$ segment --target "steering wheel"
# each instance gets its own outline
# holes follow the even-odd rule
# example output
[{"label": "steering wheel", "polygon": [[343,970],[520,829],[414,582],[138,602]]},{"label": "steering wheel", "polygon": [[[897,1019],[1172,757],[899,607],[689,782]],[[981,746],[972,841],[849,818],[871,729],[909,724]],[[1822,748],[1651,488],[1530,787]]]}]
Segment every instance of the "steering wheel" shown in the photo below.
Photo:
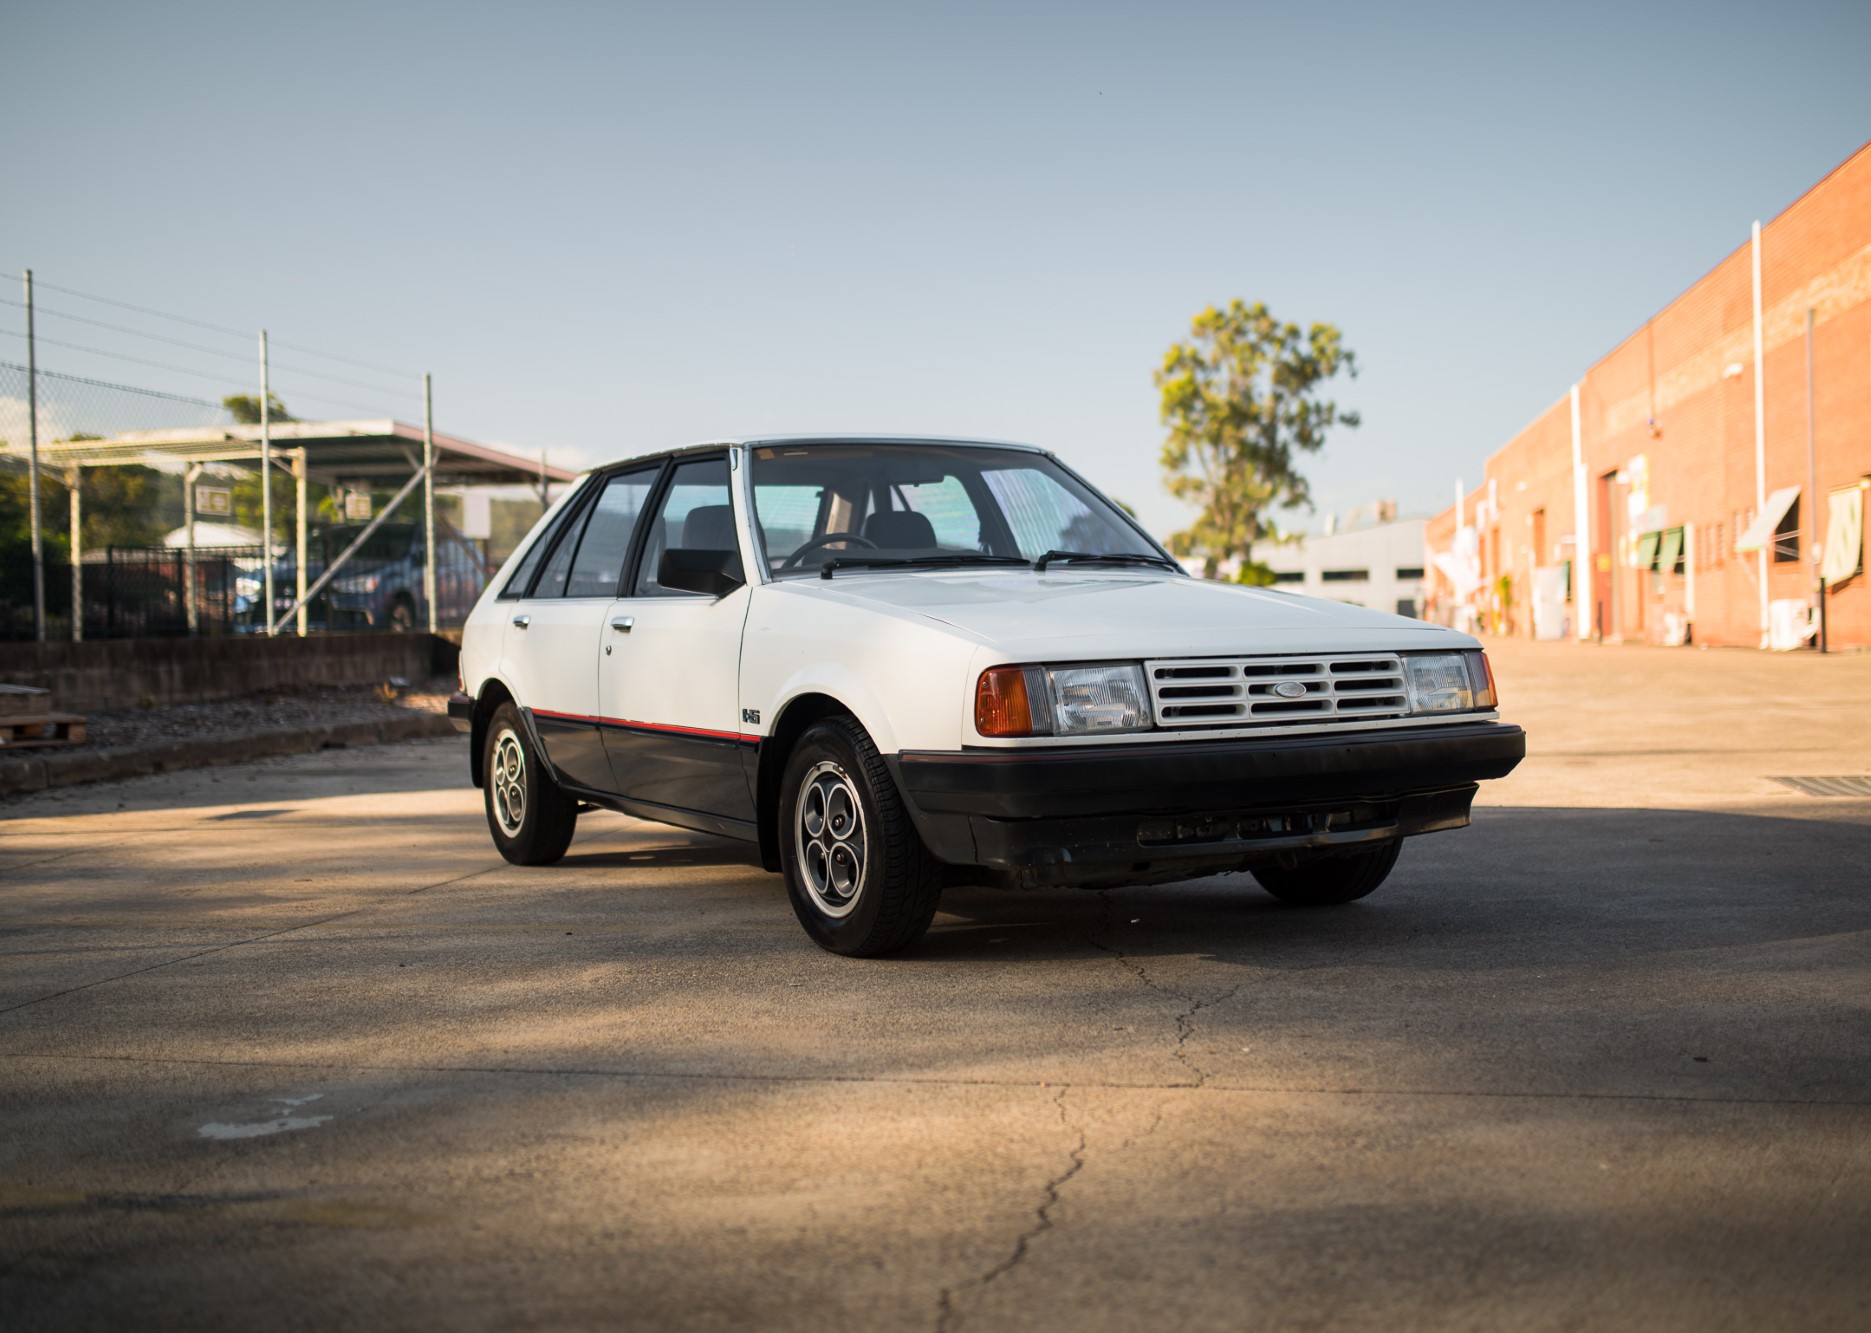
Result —
[{"label": "steering wheel", "polygon": [[826,546],[838,543],[853,543],[872,550],[878,549],[877,543],[856,533],[842,532],[832,532],[810,539],[785,558],[779,567],[782,572],[799,568],[807,554]]}]

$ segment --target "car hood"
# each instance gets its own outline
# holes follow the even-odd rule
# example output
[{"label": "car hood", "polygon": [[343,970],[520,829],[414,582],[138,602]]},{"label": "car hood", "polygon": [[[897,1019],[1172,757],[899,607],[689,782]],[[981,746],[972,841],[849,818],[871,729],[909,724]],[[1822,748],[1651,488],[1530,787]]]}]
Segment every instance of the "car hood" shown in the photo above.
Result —
[{"label": "car hood", "polygon": [[897,574],[867,573],[812,584],[824,596],[934,621],[1016,657],[1058,657],[1062,647],[1074,657],[1155,657],[1262,652],[1368,651],[1477,647],[1473,638],[1433,624],[1350,605],[1290,593],[1144,571],[1098,573],[1055,569]]}]

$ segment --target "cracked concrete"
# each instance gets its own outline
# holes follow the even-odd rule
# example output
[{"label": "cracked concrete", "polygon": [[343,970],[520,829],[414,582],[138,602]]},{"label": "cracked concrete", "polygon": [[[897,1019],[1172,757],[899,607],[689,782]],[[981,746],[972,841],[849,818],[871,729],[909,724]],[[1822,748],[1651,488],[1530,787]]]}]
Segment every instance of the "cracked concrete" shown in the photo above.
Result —
[{"label": "cracked concrete", "polygon": [[[1070,1151],[1068,1164],[1063,1171],[1045,1182],[1042,1200],[1035,1211],[1032,1224],[1018,1235],[1008,1256],[979,1276],[957,1287],[944,1288],[939,1295],[937,1329],[942,1333],[961,1328],[967,1320],[956,1304],[957,1296],[970,1290],[985,1289],[997,1279],[1014,1270],[1027,1256],[1033,1242],[1054,1226],[1053,1211],[1060,1202],[1060,1191],[1083,1169],[1085,1162],[1086,1138],[1083,1129],[1076,1131],[1076,1142]],[[1061,1125],[1071,1132],[1073,1127],[1066,1114],[1066,1097],[1069,1089],[1061,1087],[1055,1099]]]},{"label": "cracked concrete", "polygon": [[[1818,800],[1771,787],[1765,772],[1851,772],[1871,750],[1871,657],[1826,663],[1510,646],[1496,655],[1509,715],[1529,725],[1534,758],[1488,794],[1473,829],[1414,842],[1378,895],[1335,912],[1282,910],[1242,876],[1104,893],[952,891],[925,945],[898,961],[836,960],[805,943],[774,881],[738,846],[607,816],[588,818],[562,866],[519,871],[491,856],[457,742],[427,742],[73,789],[0,806],[0,1327],[304,1327],[1239,1328],[1860,1327],[1871,1315],[1862,1251],[1871,1220],[1871,903],[1861,891],[1871,800]],[[283,1106],[308,1123],[256,1138],[204,1139],[201,1126],[269,1122]],[[1798,690],[1762,690],[1770,666],[1797,674]]]}]

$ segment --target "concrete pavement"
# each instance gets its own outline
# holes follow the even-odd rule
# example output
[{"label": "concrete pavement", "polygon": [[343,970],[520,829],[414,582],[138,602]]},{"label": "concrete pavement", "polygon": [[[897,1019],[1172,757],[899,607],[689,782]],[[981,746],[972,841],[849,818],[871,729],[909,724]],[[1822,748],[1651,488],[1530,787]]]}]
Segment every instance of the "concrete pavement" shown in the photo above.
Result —
[{"label": "concrete pavement", "polygon": [[951,891],[927,943],[904,959],[854,962],[819,952],[793,922],[781,885],[736,844],[595,814],[558,868],[517,870],[493,855],[456,739],[329,753],[54,792],[0,805],[0,1326],[700,1327],[1859,1328],[1871,1309],[1871,799],[1804,797],[1770,778],[1871,772],[1871,661],[1503,643],[1494,647],[1508,717],[1529,727],[1531,756],[1464,831],[1415,840],[1377,896],[1335,912],[1286,911],[1240,876],[1111,893]]}]

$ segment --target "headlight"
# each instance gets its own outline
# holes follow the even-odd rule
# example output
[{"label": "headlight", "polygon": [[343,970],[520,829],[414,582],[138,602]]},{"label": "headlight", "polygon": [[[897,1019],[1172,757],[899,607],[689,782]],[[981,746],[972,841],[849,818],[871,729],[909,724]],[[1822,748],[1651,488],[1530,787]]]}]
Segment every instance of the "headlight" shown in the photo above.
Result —
[{"label": "headlight", "polygon": [[1000,737],[1097,734],[1149,730],[1152,724],[1150,701],[1141,666],[1135,662],[1086,666],[1014,666],[990,668],[978,679],[976,697],[976,729],[981,735]]},{"label": "headlight", "polygon": [[249,598],[259,597],[263,587],[262,580],[251,577],[242,576],[235,579],[234,586],[237,595]]},{"label": "headlight", "polygon": [[1142,669],[1136,664],[1047,668],[1056,733],[1061,735],[1140,730],[1151,726],[1151,712]]},{"label": "headlight", "polygon": [[1458,652],[1453,653],[1413,653],[1405,656],[1413,714],[1435,714],[1487,710],[1497,706],[1491,671],[1482,652]]},{"label": "headlight", "polygon": [[376,592],[380,582],[380,574],[368,574],[333,580],[334,591],[344,594],[367,594]]}]

